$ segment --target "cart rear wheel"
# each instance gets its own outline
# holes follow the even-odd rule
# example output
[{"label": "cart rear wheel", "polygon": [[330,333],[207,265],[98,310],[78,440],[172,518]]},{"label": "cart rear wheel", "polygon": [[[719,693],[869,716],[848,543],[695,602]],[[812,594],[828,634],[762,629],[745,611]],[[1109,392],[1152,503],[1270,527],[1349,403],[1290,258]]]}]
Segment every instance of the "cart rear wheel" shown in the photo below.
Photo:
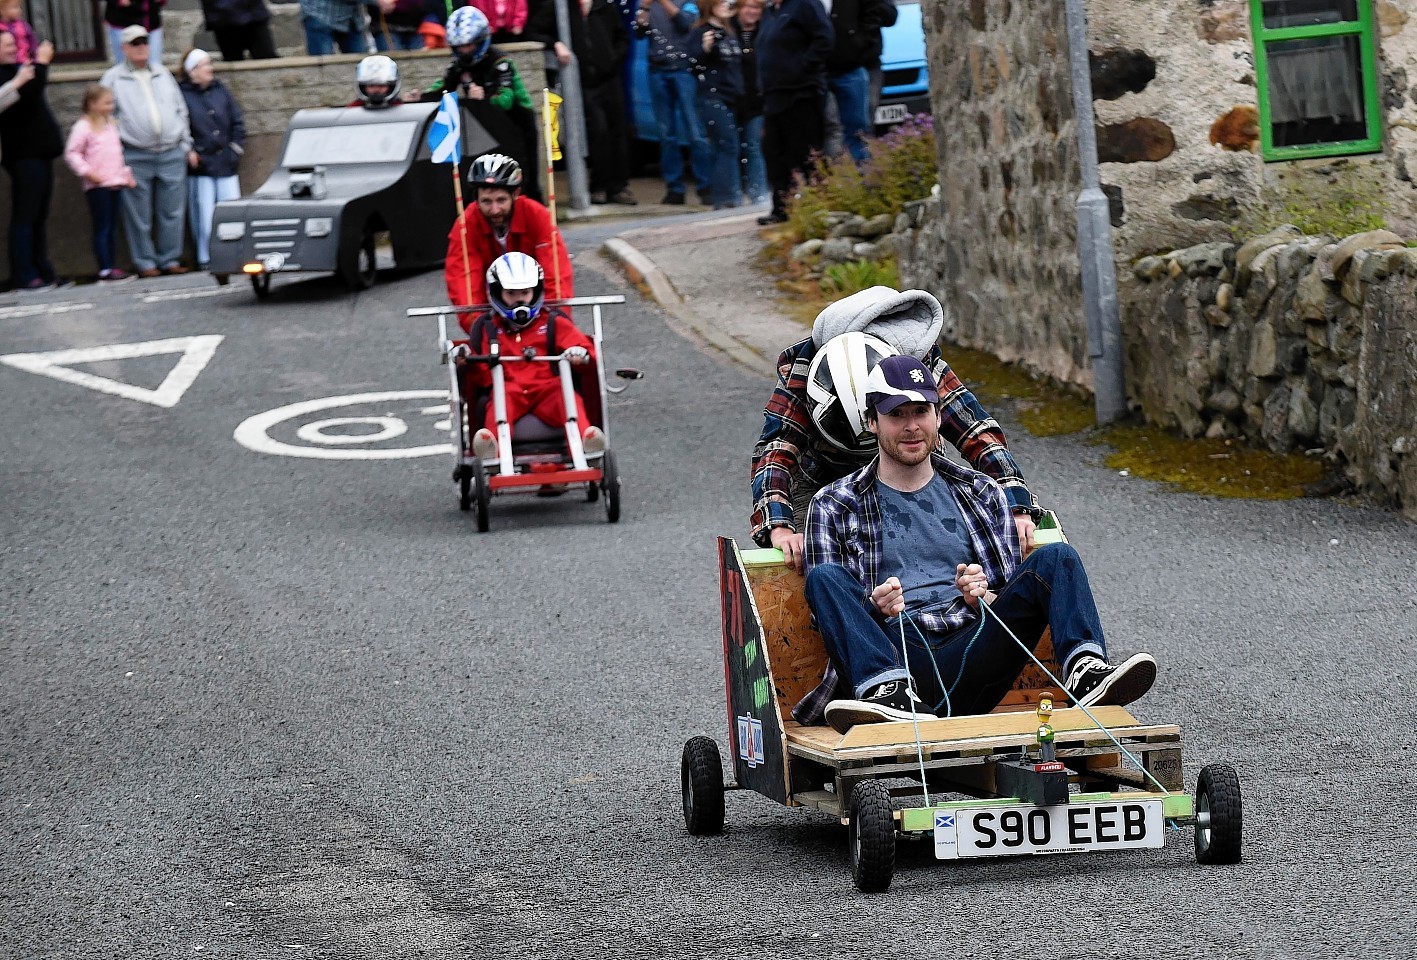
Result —
[{"label": "cart rear wheel", "polygon": [[357,291],[367,289],[373,286],[377,277],[376,235],[372,225],[366,223],[358,248],[354,253],[353,262],[346,270],[344,277],[347,286],[352,290]]},{"label": "cart rear wheel", "polygon": [[474,460],[472,464],[473,484],[476,501],[476,520],[478,532],[487,532],[490,524],[490,489],[486,472],[480,460]]},{"label": "cart rear wheel", "polygon": [[1241,860],[1242,826],[1242,802],[1239,778],[1231,766],[1223,763],[1209,764],[1200,771],[1196,792],[1195,850],[1197,861],[1202,864],[1233,864]]},{"label": "cart rear wheel", "polygon": [[608,522],[615,523],[620,519],[620,483],[613,453],[607,449],[603,455],[601,466],[602,472],[601,488],[603,488],[605,509]]},{"label": "cart rear wheel", "polygon": [[850,808],[849,835],[851,865],[855,884],[862,892],[883,892],[889,887],[893,876],[896,838],[893,807],[888,789],[881,781],[867,780],[857,784],[853,790]]},{"label": "cart rear wheel", "polygon": [[595,503],[599,497],[600,488],[598,483],[593,482],[586,485],[586,503]]},{"label": "cart rear wheel", "polygon": [[455,475],[459,483],[459,508],[463,511],[470,511],[472,503],[472,471],[466,464],[459,467]]},{"label": "cart rear wheel", "polygon": [[685,743],[681,764],[681,782],[684,820],[690,835],[716,835],[723,831],[725,818],[724,799],[724,784],[720,754],[717,743],[710,737],[696,736]]},{"label": "cart rear wheel", "polygon": [[255,294],[257,298],[263,300],[269,297],[271,284],[271,276],[268,272],[267,273],[253,274],[250,279]]}]

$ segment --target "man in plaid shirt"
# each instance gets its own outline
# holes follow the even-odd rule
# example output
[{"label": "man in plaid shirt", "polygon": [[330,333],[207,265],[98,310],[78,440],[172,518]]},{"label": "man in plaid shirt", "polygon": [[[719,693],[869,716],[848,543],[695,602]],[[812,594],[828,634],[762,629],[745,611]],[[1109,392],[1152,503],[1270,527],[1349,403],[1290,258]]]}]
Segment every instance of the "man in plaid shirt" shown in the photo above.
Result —
[{"label": "man in plaid shirt", "polygon": [[998,482],[1007,497],[1020,540],[1030,544],[1038,508],[1000,428],[944,360],[935,344],[944,320],[939,303],[930,293],[875,287],[833,304],[819,316],[812,336],[786,349],[778,359],[778,383],[765,409],[764,427],[754,450],[751,473],[754,506],[751,523],[753,537],[759,546],[781,548],[789,565],[800,570],[803,545],[802,522],[806,502],[817,489],[864,465],[870,454],[855,457],[825,442],[812,420],[807,391],[810,368],[820,346],[839,333],[857,329],[881,337],[902,353],[914,353],[932,370],[942,398],[940,437],[959,450],[966,461]]},{"label": "man in plaid shirt", "polygon": [[[1156,661],[1139,653],[1116,667],[1107,663],[1105,639],[1083,564],[1073,548],[1061,543],[1042,546],[1023,559],[1009,501],[1001,485],[984,474],[952,464],[937,452],[941,400],[930,370],[913,356],[887,356],[866,378],[867,424],[877,436],[879,455],[870,465],[821,489],[810,503],[805,540],[806,596],[831,659],[824,682],[795,707],[793,716],[806,725],[824,719],[843,732],[855,723],[935,718],[937,709],[952,715],[986,713],[1000,702],[1030,658],[1000,625],[1001,620],[1031,650],[1049,627],[1070,699],[1084,705],[1129,703],[1145,694],[1155,680]],[[838,700],[838,674],[849,690]]]}]

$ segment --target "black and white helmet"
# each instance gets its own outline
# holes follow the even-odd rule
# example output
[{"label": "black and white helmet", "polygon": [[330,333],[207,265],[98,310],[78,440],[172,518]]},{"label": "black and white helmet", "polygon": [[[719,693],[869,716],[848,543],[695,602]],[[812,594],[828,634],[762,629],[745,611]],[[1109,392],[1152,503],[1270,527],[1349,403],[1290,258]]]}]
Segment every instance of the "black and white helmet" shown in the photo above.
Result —
[{"label": "black and white helmet", "polygon": [[[396,62],[388,56],[374,55],[362,59],[356,69],[356,81],[359,98],[370,107],[384,106],[397,97],[400,86],[399,72]],[[369,93],[368,85],[383,85],[387,87],[386,91],[379,93]]]},{"label": "black and white helmet", "polygon": [[518,162],[510,156],[496,153],[489,153],[477,157],[470,168],[468,176],[469,183],[477,187],[499,187],[514,191],[519,189],[523,181],[523,172]]},{"label": "black and white helmet", "polygon": [[898,352],[878,337],[859,332],[850,332],[831,338],[816,354],[809,369],[807,392],[811,416],[819,431],[830,444],[851,454],[868,454],[876,448],[876,438],[866,424],[866,385],[869,374],[884,359]]},{"label": "black and white helmet", "polygon": [[[492,31],[486,15],[476,7],[464,6],[452,12],[446,23],[445,38],[454,55],[455,60],[462,66],[472,66],[484,58],[490,48]],[[461,48],[472,48],[465,52],[457,49]]]},{"label": "black and white helmet", "polygon": [[[539,314],[544,304],[544,275],[540,264],[531,256],[518,252],[511,252],[498,257],[488,268],[485,276],[488,300],[492,308],[514,330],[524,330]],[[511,306],[503,299],[503,291],[534,289],[534,297],[530,303]]]}]

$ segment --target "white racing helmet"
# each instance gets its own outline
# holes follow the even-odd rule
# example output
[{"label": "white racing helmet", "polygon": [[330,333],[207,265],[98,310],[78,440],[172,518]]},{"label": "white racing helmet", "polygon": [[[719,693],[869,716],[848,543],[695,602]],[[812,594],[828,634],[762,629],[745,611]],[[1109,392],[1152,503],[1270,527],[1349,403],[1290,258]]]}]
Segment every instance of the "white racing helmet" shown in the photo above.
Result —
[{"label": "white racing helmet", "polygon": [[[488,300],[494,311],[506,320],[513,330],[521,330],[530,324],[541,311],[544,301],[544,273],[539,263],[531,256],[518,252],[511,252],[498,257],[488,268],[485,275]],[[532,289],[536,292],[530,304],[508,305],[502,295],[504,291]]]},{"label": "white racing helmet", "polygon": [[811,363],[807,384],[807,391],[811,416],[819,431],[828,442],[839,449],[854,454],[868,453],[876,448],[876,437],[866,425],[866,385],[869,374],[884,358],[897,354],[896,350],[879,338],[862,332],[849,332],[832,338],[819,349]]},{"label": "white racing helmet", "polygon": [[[392,58],[382,55],[374,55],[363,58],[356,67],[356,81],[359,97],[366,105],[373,107],[384,106],[397,97],[400,86],[399,70],[396,63]],[[370,85],[383,85],[387,87],[387,91],[380,93],[370,93],[367,88]]]}]

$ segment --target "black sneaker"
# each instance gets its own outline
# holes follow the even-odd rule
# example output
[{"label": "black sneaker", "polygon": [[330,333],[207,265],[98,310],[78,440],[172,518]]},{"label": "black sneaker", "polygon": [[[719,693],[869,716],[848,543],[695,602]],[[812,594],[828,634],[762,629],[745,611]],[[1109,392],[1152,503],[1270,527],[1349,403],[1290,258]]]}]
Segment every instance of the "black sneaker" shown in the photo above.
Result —
[{"label": "black sneaker", "polygon": [[681,192],[668,191],[661,200],[661,204],[668,205],[683,205],[686,203],[685,194]]},{"label": "black sneaker", "polygon": [[785,212],[776,210],[766,215],[757,217],[757,223],[762,226],[784,223],[789,219]]},{"label": "black sneaker", "polygon": [[830,725],[839,732],[844,733],[855,724],[919,720],[935,720],[936,716],[925,711],[922,702],[909,689],[904,680],[892,680],[879,685],[861,699],[830,701],[825,710],[825,718]]},{"label": "black sneaker", "polygon": [[1114,666],[1093,655],[1083,655],[1077,658],[1067,679],[1067,688],[1072,697],[1083,706],[1106,705],[1126,705],[1139,699],[1149,691],[1156,678],[1157,668],[1155,660],[1148,654],[1142,653],[1131,656],[1121,664]]},{"label": "black sneaker", "polygon": [[590,202],[595,205],[604,205],[609,203],[608,192],[601,190],[599,191],[591,191],[590,196]]}]

